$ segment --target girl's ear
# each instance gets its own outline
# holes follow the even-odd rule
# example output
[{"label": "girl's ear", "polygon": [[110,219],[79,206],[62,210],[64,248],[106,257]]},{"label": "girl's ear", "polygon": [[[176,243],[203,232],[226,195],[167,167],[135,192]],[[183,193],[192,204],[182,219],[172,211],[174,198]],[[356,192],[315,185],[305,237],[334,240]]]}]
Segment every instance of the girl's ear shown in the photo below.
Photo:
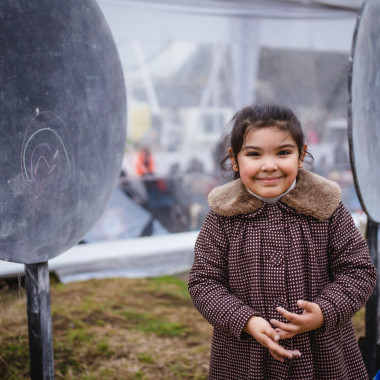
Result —
[{"label": "girl's ear", "polygon": [[304,159],[307,151],[307,146],[308,148],[307,144],[304,144],[304,146],[300,156],[298,164],[298,168],[302,168],[303,166]]},{"label": "girl's ear", "polygon": [[234,155],[232,148],[228,148],[228,155],[230,156],[230,160],[232,164],[232,168],[234,172],[238,172],[238,167],[236,157]]}]

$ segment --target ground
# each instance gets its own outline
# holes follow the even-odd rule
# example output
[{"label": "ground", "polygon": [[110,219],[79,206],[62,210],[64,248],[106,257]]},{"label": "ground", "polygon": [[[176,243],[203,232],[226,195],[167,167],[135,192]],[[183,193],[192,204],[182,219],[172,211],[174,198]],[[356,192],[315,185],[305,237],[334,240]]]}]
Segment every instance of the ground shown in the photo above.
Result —
[{"label": "ground", "polygon": [[[212,328],[196,311],[187,292],[186,276],[172,276],[153,279],[106,279],[62,284],[53,275],[50,280],[54,354],[55,378],[68,380],[165,379],[207,379]],[[17,281],[0,281],[0,378],[12,380],[30,379],[30,371],[25,291],[22,277]],[[358,336],[364,335],[364,311],[362,310],[354,318],[354,323]]]}]

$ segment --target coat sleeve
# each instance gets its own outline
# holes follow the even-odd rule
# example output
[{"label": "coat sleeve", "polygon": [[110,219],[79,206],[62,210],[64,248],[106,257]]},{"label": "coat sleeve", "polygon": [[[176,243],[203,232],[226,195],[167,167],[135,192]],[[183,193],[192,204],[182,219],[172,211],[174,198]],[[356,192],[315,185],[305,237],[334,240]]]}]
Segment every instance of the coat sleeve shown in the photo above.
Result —
[{"label": "coat sleeve", "polygon": [[367,244],[356,227],[349,212],[341,202],[330,219],[329,236],[329,262],[331,282],[324,287],[320,295],[314,300],[320,307],[324,316],[325,322],[324,331],[328,332],[349,321],[353,316],[364,304],[371,294],[376,283],[376,269],[373,265],[370,258]]},{"label": "coat sleeve", "polygon": [[240,339],[248,339],[250,336],[242,330],[250,317],[259,315],[251,308],[229,291],[228,278],[228,257],[229,243],[224,228],[223,218],[210,211],[206,218],[195,245],[195,255],[193,265],[190,272],[188,289],[194,304],[197,309],[204,317],[211,324],[216,328],[230,333]]}]

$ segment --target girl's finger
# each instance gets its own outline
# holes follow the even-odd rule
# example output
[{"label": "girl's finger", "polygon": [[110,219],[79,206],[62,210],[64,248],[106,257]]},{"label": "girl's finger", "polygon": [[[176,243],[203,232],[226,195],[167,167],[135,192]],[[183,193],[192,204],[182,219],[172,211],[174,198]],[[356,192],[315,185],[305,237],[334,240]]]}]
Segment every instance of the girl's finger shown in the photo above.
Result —
[{"label": "girl's finger", "polygon": [[270,354],[277,360],[281,362],[284,362],[284,358],[279,355],[275,352],[271,350],[269,350]]},{"label": "girl's finger", "polygon": [[278,334],[280,338],[280,340],[287,339],[291,338],[297,334],[294,332],[288,332],[280,330],[279,332],[278,330]]},{"label": "girl's finger", "polygon": [[269,323],[262,333],[263,334],[267,336],[272,340],[276,342],[279,342],[280,338],[275,329],[273,329]]},{"label": "girl's finger", "polygon": [[297,350],[293,350],[292,352],[291,350],[293,358],[300,357],[302,356],[301,352]]},{"label": "girl's finger", "polygon": [[284,323],[277,320],[270,320],[270,323],[277,328],[278,328],[284,331],[291,332],[296,332],[298,328],[298,326],[292,323]]},{"label": "girl's finger", "polygon": [[[286,350],[282,347],[280,346],[276,346],[278,347],[274,347],[268,348],[269,350],[272,354],[272,356],[276,357],[279,360],[283,362],[284,360],[284,358],[292,359],[292,354],[290,351]],[[277,356],[274,356],[275,355]]]},{"label": "girl's finger", "polygon": [[274,327],[278,328],[278,326],[281,322],[275,319],[272,319],[269,321],[271,325],[276,326]]},{"label": "girl's finger", "polygon": [[268,350],[274,353],[278,356],[282,358],[285,358],[292,359],[295,352],[286,349],[277,343],[269,339],[264,346],[268,348]]},{"label": "girl's finger", "polygon": [[300,316],[299,314],[292,313],[288,311],[281,307],[276,308],[276,310],[288,320],[291,322],[295,323],[299,320]]},{"label": "girl's finger", "polygon": [[274,329],[273,332],[271,335],[272,339],[277,343],[279,342],[280,338],[280,337],[276,331]]},{"label": "girl's finger", "polygon": [[300,299],[297,303],[297,305],[302,309],[311,312],[314,310],[314,306],[313,303],[307,301],[301,300]]}]

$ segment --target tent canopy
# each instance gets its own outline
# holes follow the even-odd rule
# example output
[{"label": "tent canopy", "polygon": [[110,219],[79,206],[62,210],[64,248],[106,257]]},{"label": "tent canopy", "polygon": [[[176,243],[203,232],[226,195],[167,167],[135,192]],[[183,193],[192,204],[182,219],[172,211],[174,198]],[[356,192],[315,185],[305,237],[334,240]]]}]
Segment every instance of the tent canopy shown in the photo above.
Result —
[{"label": "tent canopy", "polygon": [[227,15],[239,17],[250,17],[291,18],[305,18],[309,19],[318,18],[340,18],[351,17],[357,13],[361,6],[362,0],[278,0],[172,0],[111,0],[111,2],[117,2],[135,7],[169,11],[192,13],[215,15]]}]

